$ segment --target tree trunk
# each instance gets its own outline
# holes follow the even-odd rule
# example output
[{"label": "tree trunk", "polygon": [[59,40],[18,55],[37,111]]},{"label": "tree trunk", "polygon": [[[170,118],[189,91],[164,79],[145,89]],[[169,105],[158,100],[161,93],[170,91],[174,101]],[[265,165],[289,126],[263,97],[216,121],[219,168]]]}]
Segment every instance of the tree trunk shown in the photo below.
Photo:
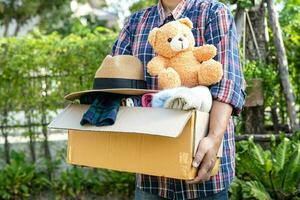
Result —
[{"label": "tree trunk", "polygon": [[241,38],[243,34],[244,24],[244,18],[245,10],[239,6],[237,4],[237,7],[235,17],[236,30],[237,30],[238,40],[240,43]]},{"label": "tree trunk", "polygon": [[48,137],[47,126],[44,124],[46,123],[44,119],[45,119],[45,115],[43,113],[42,116],[43,114],[42,119],[43,117],[42,122],[42,131],[44,138],[44,154],[47,159],[51,160],[51,155],[48,141]]},{"label": "tree trunk", "polygon": [[[245,52],[245,59],[252,61],[256,61],[260,60],[264,63],[266,60],[267,51],[266,50],[265,19],[264,14],[265,16],[265,8],[262,2],[261,5],[254,9],[248,12],[250,20],[246,19],[247,26],[245,26],[246,30],[246,35],[245,48],[244,46]],[[248,95],[252,90],[252,93],[261,93],[262,98],[259,103],[255,105],[251,105],[249,97],[250,95],[246,98],[246,103],[245,108],[242,114],[243,119],[244,123],[244,132],[247,134],[264,134],[265,130],[264,129],[264,112],[263,93],[263,89],[262,85],[257,89],[254,79],[251,83],[251,80],[246,80],[249,81],[247,86],[251,85],[254,88],[247,87],[247,91]],[[255,38],[257,43],[257,47],[255,43]],[[251,22],[251,26],[249,22],[249,20]]]},{"label": "tree trunk", "polygon": [[43,144],[44,150],[44,154],[46,159],[49,164],[47,164],[47,173],[49,180],[52,180],[52,170],[50,165],[51,159],[51,155],[48,139],[48,135],[47,126],[45,125],[46,123],[46,114],[44,109],[42,112],[42,121],[41,119],[42,127],[42,131],[44,138]]},{"label": "tree trunk", "polygon": [[4,158],[6,163],[9,164],[10,162],[10,145],[8,139],[8,132],[6,128],[7,124],[8,112],[5,110],[4,110],[3,114],[2,118],[3,117],[1,125],[1,133],[4,138]]},{"label": "tree trunk", "polygon": [[288,63],[284,45],[282,35],[281,28],[279,22],[277,13],[274,6],[273,0],[267,0],[267,2],[269,21],[273,34],[273,38],[277,54],[278,61],[279,67],[278,65],[279,73],[284,92],[285,95],[285,99],[287,103],[287,109],[289,117],[291,127],[293,132],[297,130],[299,130],[299,126],[298,121],[296,114],[295,103],[292,86],[289,77],[288,67]]},{"label": "tree trunk", "polygon": [[[47,77],[44,77],[44,82],[46,86],[43,90],[43,91],[45,94],[45,96],[42,96],[43,100],[41,103],[41,112],[42,116],[41,120],[42,126],[42,131],[44,138],[43,145],[44,143],[44,153],[49,163],[51,160],[51,155],[48,138],[47,122],[47,107],[46,107],[48,87]],[[51,165],[47,165],[48,177],[51,181],[52,177],[52,170],[50,166]]]},{"label": "tree trunk", "polygon": [[271,114],[273,125],[274,130],[275,134],[279,134],[279,123],[277,111],[277,106],[276,104],[272,106],[271,110]]},{"label": "tree trunk", "polygon": [[7,164],[10,164],[10,145],[8,139],[8,135],[7,133],[2,135],[4,135],[5,142],[4,143],[4,148],[5,160]]},{"label": "tree trunk", "polygon": [[[284,93],[283,90],[282,84],[280,84],[280,97],[279,95],[280,99],[279,97],[280,103],[278,104],[282,106],[282,108],[281,107],[280,112],[281,124],[287,124],[286,110],[285,107],[286,109],[286,104],[285,99],[283,93]],[[285,106],[283,108],[282,104],[283,105]]]},{"label": "tree trunk", "polygon": [[262,123],[264,120],[264,106],[257,106],[253,107],[245,107],[243,113],[244,126],[245,134],[264,134],[264,124]]},{"label": "tree trunk", "polygon": [[9,22],[8,19],[4,18],[4,31],[3,36],[6,37],[7,37],[8,33],[9,26]]},{"label": "tree trunk", "polygon": [[[266,26],[265,15],[265,9],[263,1],[258,8],[251,10],[248,12],[252,26],[255,35],[254,36],[256,39],[259,51],[261,57],[261,61],[264,62],[266,61],[267,51],[267,43],[265,31]],[[249,24],[246,27],[247,34],[246,39],[246,51],[247,59],[257,61],[259,60],[259,56],[256,49],[254,41]]]},{"label": "tree trunk", "polygon": [[29,140],[29,147],[31,158],[31,162],[34,163],[35,163],[36,159],[35,142],[35,135],[32,125],[31,127],[32,122],[31,117],[31,113],[32,112],[28,111],[26,113],[27,122],[28,126]]},{"label": "tree trunk", "polygon": [[13,35],[16,36],[18,35],[21,25],[22,24],[18,23],[18,20],[16,26],[16,27]]}]

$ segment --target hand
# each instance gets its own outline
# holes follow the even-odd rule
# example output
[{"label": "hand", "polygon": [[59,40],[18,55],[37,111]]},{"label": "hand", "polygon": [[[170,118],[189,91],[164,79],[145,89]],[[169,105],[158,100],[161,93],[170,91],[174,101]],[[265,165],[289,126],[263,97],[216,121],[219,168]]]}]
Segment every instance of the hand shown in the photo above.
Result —
[{"label": "hand", "polygon": [[219,149],[220,145],[220,143],[218,139],[208,134],[208,136],[203,138],[200,142],[198,146],[197,152],[193,161],[193,167],[197,168],[200,166],[196,177],[192,180],[185,181],[189,184],[198,183],[201,181],[205,181],[210,179],[211,172],[216,162],[217,157],[217,153]]}]

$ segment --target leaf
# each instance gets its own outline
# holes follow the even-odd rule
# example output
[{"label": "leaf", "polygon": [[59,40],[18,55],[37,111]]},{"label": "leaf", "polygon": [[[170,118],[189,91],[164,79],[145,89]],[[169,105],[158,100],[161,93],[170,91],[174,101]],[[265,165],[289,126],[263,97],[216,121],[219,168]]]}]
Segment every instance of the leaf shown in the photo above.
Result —
[{"label": "leaf", "polygon": [[276,149],[275,153],[274,168],[276,172],[278,172],[284,168],[284,166],[288,160],[290,153],[289,155],[290,145],[290,140],[288,138],[284,138],[281,143],[280,143]]},{"label": "leaf", "polygon": [[230,200],[237,200],[242,199],[242,189],[241,184],[242,184],[245,182],[235,177],[229,189],[230,195]]},{"label": "leaf", "polygon": [[242,185],[243,193],[244,191],[243,196],[245,198],[249,198],[253,197],[259,200],[271,200],[271,198],[269,194],[262,183],[258,181],[246,181],[248,182],[243,182],[245,183],[240,185]]},{"label": "leaf", "polygon": [[284,171],[284,175],[282,179],[282,190],[287,193],[295,193],[297,192],[297,188],[300,181],[300,143],[299,141],[294,143],[294,147],[292,152],[292,156],[288,163],[287,164]]},{"label": "leaf", "polygon": [[[264,157],[264,153],[261,147],[255,144],[252,140],[248,140],[246,145],[244,141],[243,143],[236,145],[240,148],[242,148],[242,152],[237,153],[237,173],[241,175],[246,174],[255,180],[260,180],[262,177],[262,175],[266,174],[266,170]],[[267,177],[263,178],[266,179],[266,178]]]},{"label": "leaf", "polygon": [[261,165],[262,167],[265,163],[264,152],[260,145],[254,144],[256,143],[251,143],[250,150],[250,154],[252,155],[251,157],[255,160],[251,160],[257,164]]},{"label": "leaf", "polygon": [[250,165],[251,165],[253,169],[252,172],[254,171],[255,177],[256,175],[256,180],[258,180],[268,187],[271,187],[271,185],[268,172],[269,172],[271,165],[270,167],[271,164],[269,160],[271,159],[271,153],[268,151],[264,151],[260,145],[253,142],[250,142],[249,149],[249,158],[248,156],[249,161],[248,161]]},{"label": "leaf", "polygon": [[266,162],[265,167],[266,173],[268,173],[272,170],[273,166],[273,163],[271,159],[268,159]]}]

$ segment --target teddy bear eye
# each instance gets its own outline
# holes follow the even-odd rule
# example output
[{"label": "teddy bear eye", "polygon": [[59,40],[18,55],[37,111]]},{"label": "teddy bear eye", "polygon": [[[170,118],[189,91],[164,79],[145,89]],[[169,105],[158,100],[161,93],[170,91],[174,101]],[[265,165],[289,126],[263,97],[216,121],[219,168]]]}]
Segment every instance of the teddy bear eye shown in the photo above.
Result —
[{"label": "teddy bear eye", "polygon": [[168,40],[166,41],[171,42],[172,40],[172,38],[168,38]]},{"label": "teddy bear eye", "polygon": [[183,33],[184,37],[188,37],[186,36],[188,35],[184,34]]}]

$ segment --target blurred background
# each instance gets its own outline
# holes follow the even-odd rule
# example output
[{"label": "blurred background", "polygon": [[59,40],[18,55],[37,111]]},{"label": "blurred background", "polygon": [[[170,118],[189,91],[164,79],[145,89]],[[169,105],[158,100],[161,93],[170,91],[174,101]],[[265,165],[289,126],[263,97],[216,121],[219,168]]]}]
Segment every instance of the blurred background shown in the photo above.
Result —
[{"label": "blurred background", "polygon": [[[156,4],[157,0],[29,0],[0,0],[0,199],[132,199],[133,195],[135,178],[134,174],[105,170],[76,167],[65,164],[67,132],[48,130],[47,125],[59,111],[68,104],[63,98],[67,93],[91,88],[94,75],[102,60],[110,52],[113,43],[128,16],[136,11]],[[241,117],[235,119],[236,127],[236,158],[237,176],[230,190],[230,199],[300,199],[300,144],[299,140],[300,94],[300,0],[222,0],[230,9],[234,16],[239,36],[241,60],[247,84],[247,101]]]}]

